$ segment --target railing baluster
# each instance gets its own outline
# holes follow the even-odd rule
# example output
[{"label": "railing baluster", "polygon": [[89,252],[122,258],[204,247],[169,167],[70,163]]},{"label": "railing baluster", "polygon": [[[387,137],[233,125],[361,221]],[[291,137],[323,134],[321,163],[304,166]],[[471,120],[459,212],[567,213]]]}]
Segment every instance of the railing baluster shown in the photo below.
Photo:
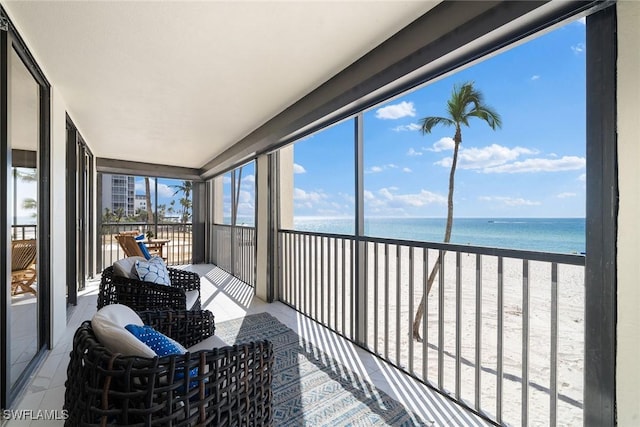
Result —
[{"label": "railing baluster", "polygon": [[338,240],[334,236],[333,241],[333,287],[334,285],[333,296],[334,299],[333,304],[333,312],[334,310],[333,319],[333,329],[338,330],[338,298],[339,294],[338,281],[338,268],[339,262],[338,253],[339,255],[338,246]]},{"label": "railing baluster", "polygon": [[296,306],[299,311],[304,312],[302,305],[302,296],[304,283],[302,273],[302,246],[301,241],[302,235],[298,234],[296,235],[297,245],[297,260],[298,268],[297,272],[298,278],[297,293],[296,298],[297,296]]},{"label": "railing baluster", "polygon": [[342,332],[345,336],[347,331],[346,324],[346,239],[341,239],[342,245],[342,289],[342,304],[341,302],[342,310]]},{"label": "railing baluster", "polygon": [[313,236],[313,249],[314,269],[313,273],[314,280],[313,284],[314,292],[314,315],[316,319],[319,319],[319,285],[318,262],[318,236]]},{"label": "railing baluster", "polygon": [[557,425],[557,405],[558,399],[557,376],[557,369],[558,359],[557,355],[558,349],[558,266],[556,262],[552,263],[551,282],[551,317],[550,370],[550,426],[553,427]]},{"label": "railing baluster", "polygon": [[384,355],[386,360],[389,360],[389,304],[389,283],[390,279],[389,262],[389,245],[385,243],[385,307],[385,331],[384,335],[385,351]]},{"label": "railing baluster", "polygon": [[356,340],[355,327],[355,323],[357,322],[356,313],[356,307],[359,303],[355,297],[355,287],[359,285],[355,283],[355,268],[356,248],[357,242],[354,240],[350,240],[350,274],[350,278],[349,283],[351,283],[350,295],[350,299],[352,303],[350,309],[351,309],[350,316],[351,321],[350,324],[350,337],[352,340]]},{"label": "railing baluster", "polygon": [[374,243],[374,305],[373,309],[374,313],[374,352],[378,355],[378,317],[379,305],[378,298],[379,300],[378,289],[378,243]]},{"label": "railing baluster", "polygon": [[423,247],[423,302],[424,306],[422,324],[422,336],[423,366],[423,380],[428,381],[428,340],[429,336],[428,331],[428,300],[429,302],[428,293],[428,249]]},{"label": "railing baluster", "polygon": [[408,308],[409,312],[408,319],[408,333],[409,347],[408,351],[409,363],[409,372],[414,375],[414,349],[412,332],[413,324],[412,317],[414,312],[413,308],[414,292],[414,247],[410,246],[409,249],[409,292]]},{"label": "railing baluster", "polygon": [[457,400],[460,400],[461,396],[461,341],[462,333],[461,329],[462,319],[462,312],[461,308],[462,302],[461,291],[461,252],[457,251],[456,254],[456,295],[455,299],[456,307],[456,340],[455,347],[456,345],[455,368],[455,395]]},{"label": "railing baluster", "polygon": [[439,250],[439,257],[437,261],[440,264],[438,276],[439,285],[438,314],[438,387],[442,390],[444,387],[444,304],[445,300],[444,287],[445,278],[444,273],[444,258],[445,254],[443,250]]},{"label": "railing baluster", "polygon": [[479,412],[481,409],[481,343],[482,333],[481,329],[482,315],[482,255],[476,253],[476,299],[475,338],[475,409]]},{"label": "railing baluster", "polygon": [[325,259],[325,238],[321,236],[320,245],[321,250],[320,253],[320,260],[321,258],[320,267],[320,297],[321,319],[322,323],[326,325],[325,320],[325,287],[324,278],[325,264],[326,266]]},{"label": "railing baluster", "polygon": [[502,422],[503,384],[503,378],[504,374],[503,369],[503,354],[504,350],[503,345],[504,309],[504,293],[503,262],[503,258],[498,256],[498,267],[497,312],[497,369],[496,402],[496,420],[500,425]]},{"label": "railing baluster", "polygon": [[398,366],[402,366],[401,359],[401,335],[402,337],[401,328],[401,266],[401,245],[395,245],[396,251],[396,281],[395,285],[396,287],[396,329],[395,327],[396,335],[396,363]]},{"label": "railing baluster", "polygon": [[522,400],[521,404],[522,412],[522,426],[528,426],[528,406],[529,384],[529,305],[530,301],[529,288],[529,264],[528,260],[523,260],[523,320],[522,343]]}]

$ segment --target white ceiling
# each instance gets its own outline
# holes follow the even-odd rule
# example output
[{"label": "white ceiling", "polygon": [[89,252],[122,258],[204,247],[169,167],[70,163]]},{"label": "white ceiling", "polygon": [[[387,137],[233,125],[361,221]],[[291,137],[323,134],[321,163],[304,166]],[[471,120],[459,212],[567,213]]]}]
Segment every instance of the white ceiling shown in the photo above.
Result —
[{"label": "white ceiling", "polygon": [[340,71],[434,6],[439,1],[242,1],[158,2],[136,1],[115,2],[89,1],[4,1],[3,5],[50,81],[66,101],[71,117],[96,156],[110,158],[198,168]]}]

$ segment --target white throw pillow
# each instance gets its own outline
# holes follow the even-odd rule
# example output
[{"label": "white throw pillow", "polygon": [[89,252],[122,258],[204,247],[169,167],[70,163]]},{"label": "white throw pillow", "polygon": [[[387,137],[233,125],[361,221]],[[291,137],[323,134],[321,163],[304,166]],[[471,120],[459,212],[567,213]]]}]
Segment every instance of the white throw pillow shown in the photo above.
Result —
[{"label": "white throw pillow", "polygon": [[141,319],[134,310],[127,306],[119,304],[112,304],[104,307],[97,311],[91,321],[92,328],[98,339],[107,349],[113,353],[119,353],[125,356],[156,357],[156,353],[148,346],[142,342],[124,327],[129,324],[133,324],[143,326],[144,324]]},{"label": "white throw pillow", "polygon": [[113,272],[114,276],[119,276],[132,279],[138,279],[138,276],[136,268],[136,261],[146,261],[146,258],[138,256],[134,256],[118,260],[113,265]]},{"label": "white throw pillow", "polygon": [[137,273],[140,280],[153,283],[165,285],[171,285],[168,270],[162,258],[155,256],[148,260],[137,260],[135,263]]}]

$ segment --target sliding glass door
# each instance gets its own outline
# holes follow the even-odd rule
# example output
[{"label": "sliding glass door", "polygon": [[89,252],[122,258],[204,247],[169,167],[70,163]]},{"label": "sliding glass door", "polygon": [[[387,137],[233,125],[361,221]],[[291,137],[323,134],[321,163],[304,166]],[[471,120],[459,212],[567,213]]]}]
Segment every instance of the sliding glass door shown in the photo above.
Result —
[{"label": "sliding glass door", "polygon": [[0,150],[1,191],[3,198],[1,235],[4,256],[0,266],[6,284],[2,296],[1,332],[3,361],[1,372],[2,388],[0,405],[7,408],[24,385],[37,361],[44,353],[48,339],[45,319],[48,319],[49,236],[49,86],[12,27],[1,33],[0,58]]}]

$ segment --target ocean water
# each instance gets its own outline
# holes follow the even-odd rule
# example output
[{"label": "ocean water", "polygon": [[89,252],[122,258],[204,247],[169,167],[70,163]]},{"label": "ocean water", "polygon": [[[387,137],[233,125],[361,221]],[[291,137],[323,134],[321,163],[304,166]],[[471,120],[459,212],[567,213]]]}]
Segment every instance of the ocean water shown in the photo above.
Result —
[{"label": "ocean water", "polygon": [[[585,218],[459,218],[454,220],[452,231],[451,243],[479,246],[561,253],[585,253]],[[443,242],[446,218],[367,218],[365,222],[365,232],[367,236],[419,241]],[[294,220],[295,230],[343,234],[354,234],[354,218],[309,218],[299,217]]]}]

